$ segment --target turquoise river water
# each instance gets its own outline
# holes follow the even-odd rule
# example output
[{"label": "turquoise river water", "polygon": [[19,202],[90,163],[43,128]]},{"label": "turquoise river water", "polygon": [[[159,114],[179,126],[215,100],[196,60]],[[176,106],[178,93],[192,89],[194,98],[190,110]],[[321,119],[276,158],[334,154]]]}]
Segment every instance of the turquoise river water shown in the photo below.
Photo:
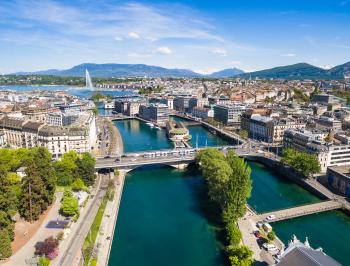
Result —
[{"label": "turquoise river water", "polygon": [[[115,236],[113,241],[109,265],[131,266],[142,265],[148,266],[167,265],[224,265],[223,258],[220,251],[220,244],[216,237],[215,228],[211,225],[203,211],[203,182],[199,173],[180,171],[167,167],[157,166],[145,167],[134,170],[127,175],[119,213]],[[350,241],[350,218],[340,212],[336,211],[299,218],[273,224],[274,230],[286,244],[293,233],[303,240],[306,235],[314,248],[322,246],[323,250],[343,264],[347,265],[347,246]],[[317,197],[295,184],[275,174],[261,164],[253,162],[248,162],[252,169],[253,190],[251,197],[248,202],[256,211],[261,212],[286,208],[321,201]],[[167,139],[164,131],[150,128],[145,124],[136,120],[128,120],[115,123],[122,135],[126,152],[134,152],[155,149],[172,148],[171,144]],[[192,136],[192,145],[197,142],[199,146],[208,146],[225,145],[227,141],[219,138],[200,126],[192,126],[188,128]]]}]

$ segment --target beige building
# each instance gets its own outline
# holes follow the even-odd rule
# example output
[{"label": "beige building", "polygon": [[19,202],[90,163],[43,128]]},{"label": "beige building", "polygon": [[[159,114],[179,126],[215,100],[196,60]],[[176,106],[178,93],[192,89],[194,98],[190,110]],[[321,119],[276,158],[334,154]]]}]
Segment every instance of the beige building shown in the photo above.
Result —
[{"label": "beige building", "polygon": [[95,116],[90,112],[81,114],[77,122],[70,126],[51,126],[44,123],[27,120],[4,117],[0,118],[0,131],[3,135],[3,146],[7,146],[13,148],[21,148],[19,147],[30,148],[40,146],[48,148],[55,158],[59,158],[63,154],[69,151],[73,150],[79,153],[90,152],[96,143],[97,139]]}]

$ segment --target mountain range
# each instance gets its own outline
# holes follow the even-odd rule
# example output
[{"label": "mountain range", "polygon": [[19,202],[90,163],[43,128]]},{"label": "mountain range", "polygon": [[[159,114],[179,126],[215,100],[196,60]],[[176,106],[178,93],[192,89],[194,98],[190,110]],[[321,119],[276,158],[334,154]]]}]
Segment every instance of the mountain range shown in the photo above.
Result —
[{"label": "mountain range", "polygon": [[268,79],[272,78],[277,79],[300,80],[310,79],[311,80],[321,79],[328,80],[339,80],[344,79],[344,74],[348,73],[349,76],[350,72],[350,62],[340,65],[334,67],[330,69],[325,69],[318,67],[305,63],[301,63],[290,65],[277,67],[269,69],[247,73],[240,74],[239,77],[246,78],[263,78]]},{"label": "mountain range", "polygon": [[65,70],[51,69],[42,71],[32,72],[18,72],[14,74],[19,75],[29,75],[33,74],[42,75],[71,76],[77,76],[84,77],[86,68],[89,72],[91,77],[145,77],[143,76],[152,77],[199,77],[220,78],[229,77],[244,73],[245,72],[237,68],[227,69],[207,75],[203,75],[187,69],[170,69],[157,66],[153,66],[142,64],[100,64],[84,63]]},{"label": "mountain range", "polygon": [[329,69],[325,69],[305,63],[301,63],[290,65],[276,67],[269,69],[246,73],[242,70],[235,68],[226,69],[206,75],[200,74],[188,69],[172,69],[142,64],[100,64],[84,63],[65,70],[52,69],[34,72],[18,72],[13,74],[20,75],[29,75],[33,74],[42,75],[71,76],[85,76],[85,70],[87,69],[92,77],[162,77],[215,78],[221,78],[236,77],[247,78],[286,79],[290,80],[299,79],[299,80],[308,79],[314,80],[319,79],[332,80],[330,79],[339,80],[344,79],[344,73],[348,73],[350,76],[350,62]]}]

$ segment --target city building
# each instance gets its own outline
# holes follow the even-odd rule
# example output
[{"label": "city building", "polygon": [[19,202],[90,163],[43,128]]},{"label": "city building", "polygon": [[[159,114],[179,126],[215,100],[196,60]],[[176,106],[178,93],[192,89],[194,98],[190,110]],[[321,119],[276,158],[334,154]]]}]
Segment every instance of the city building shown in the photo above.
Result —
[{"label": "city building", "polygon": [[179,112],[185,113],[189,111],[189,102],[191,97],[183,96],[177,96],[179,97],[175,97],[173,101],[173,106],[174,110],[178,111]]},{"label": "city building", "polygon": [[[350,165],[350,138],[347,134],[337,133],[330,137],[328,133],[326,136],[328,137],[322,137],[323,134],[310,132],[305,130],[287,130],[284,135],[284,139],[283,143],[284,147],[289,147],[294,148],[300,151],[311,153],[316,155],[319,161],[321,168],[321,172],[326,172],[327,167],[338,166]],[[327,143],[325,140],[326,138],[331,138]]]},{"label": "city building", "polygon": [[214,108],[214,119],[217,121],[222,123],[226,125],[235,126],[239,126],[241,121],[241,116],[245,109],[245,107],[241,105],[237,105],[229,104],[227,105],[215,105]]},{"label": "city building", "polygon": [[208,120],[209,117],[212,118],[214,117],[214,110],[210,109],[211,108],[198,107],[194,107],[192,110],[192,116],[195,117],[199,118],[203,120]]},{"label": "city building", "polygon": [[314,102],[328,105],[331,104],[339,104],[344,105],[346,104],[346,100],[342,98],[334,96],[335,95],[323,94],[316,94],[312,96],[311,101],[312,102]]},{"label": "city building", "polygon": [[73,150],[79,153],[86,152],[90,152],[96,144],[97,138],[95,116],[90,112],[82,112],[77,120],[71,126],[53,126],[46,123],[33,121],[29,119],[22,119],[10,118],[6,116],[0,118],[0,132],[2,132],[2,139],[0,135],[0,143],[2,142],[4,147],[19,148],[46,147],[52,153],[54,158],[58,158],[66,152]]},{"label": "city building", "polygon": [[143,118],[144,119],[160,125],[165,125],[165,124],[169,119],[169,109],[167,105],[163,104],[151,104],[149,105],[141,105],[139,109],[139,117]]},{"label": "city building", "polygon": [[327,174],[326,172],[328,184],[338,193],[349,198],[350,198],[350,167],[348,166],[332,166],[327,168]]}]

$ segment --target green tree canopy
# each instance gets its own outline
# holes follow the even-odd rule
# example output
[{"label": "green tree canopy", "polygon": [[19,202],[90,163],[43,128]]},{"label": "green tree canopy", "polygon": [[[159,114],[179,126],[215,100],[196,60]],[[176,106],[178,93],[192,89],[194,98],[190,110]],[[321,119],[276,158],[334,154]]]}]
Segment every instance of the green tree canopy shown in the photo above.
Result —
[{"label": "green tree canopy", "polygon": [[92,186],[94,182],[96,177],[95,174],[95,160],[91,155],[90,153],[83,153],[76,163],[77,167],[77,173],[79,177],[79,178],[83,180],[86,186]]},{"label": "green tree canopy", "polygon": [[318,159],[316,155],[304,152],[301,152],[294,149],[288,148],[283,151],[283,152],[281,163],[292,167],[296,170],[303,174],[305,177],[309,177],[314,174],[318,173],[322,170],[321,169]]},{"label": "green tree canopy", "polygon": [[61,206],[60,211],[62,214],[62,215],[70,217],[78,214],[79,212],[78,200],[74,197],[72,193],[66,192],[68,193],[65,193],[63,198],[61,202]]},{"label": "green tree canopy", "polygon": [[12,254],[11,241],[10,236],[7,230],[5,229],[0,229],[0,240],[1,238],[0,245],[0,260],[5,259],[11,256]]}]

